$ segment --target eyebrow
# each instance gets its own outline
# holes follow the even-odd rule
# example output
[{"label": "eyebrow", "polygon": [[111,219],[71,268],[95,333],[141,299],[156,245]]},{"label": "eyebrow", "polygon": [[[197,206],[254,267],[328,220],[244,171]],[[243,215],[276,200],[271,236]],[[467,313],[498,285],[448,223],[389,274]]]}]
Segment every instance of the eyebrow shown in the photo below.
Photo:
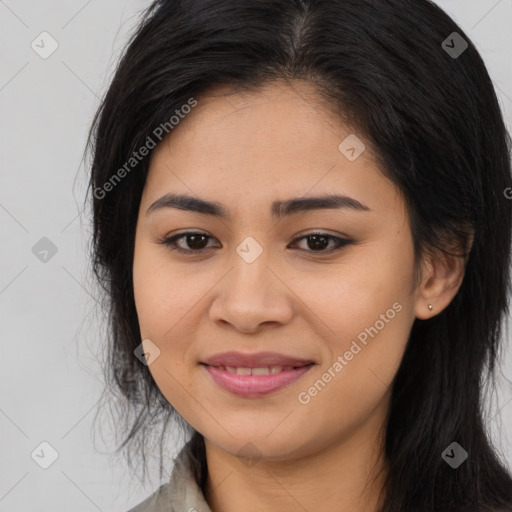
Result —
[{"label": "eyebrow", "polygon": [[[323,209],[349,209],[357,211],[372,211],[369,207],[355,199],[345,195],[330,194],[326,195],[294,198],[283,201],[274,201],[271,206],[271,213],[273,218],[280,219],[286,216],[302,212]],[[176,194],[168,193],[157,200],[146,210],[146,215],[159,210],[168,208],[172,208],[196,212],[201,214],[213,216],[228,220],[231,220],[231,215],[228,209],[218,202],[214,202],[183,194]]]}]

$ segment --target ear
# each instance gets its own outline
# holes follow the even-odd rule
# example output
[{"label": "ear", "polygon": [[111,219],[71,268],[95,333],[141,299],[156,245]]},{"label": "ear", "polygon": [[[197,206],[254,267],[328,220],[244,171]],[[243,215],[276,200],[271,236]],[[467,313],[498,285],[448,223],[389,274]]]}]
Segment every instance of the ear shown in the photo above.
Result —
[{"label": "ear", "polygon": [[[457,293],[463,281],[466,265],[469,255],[469,250],[463,255],[458,256],[446,254],[438,250],[424,257],[421,264],[421,274],[420,282],[415,291],[416,296],[415,309],[415,317],[421,319],[428,319],[438,314],[448,306]],[[468,246],[471,248],[474,240],[474,233],[470,233]],[[429,309],[429,305],[432,305],[432,309]]]}]

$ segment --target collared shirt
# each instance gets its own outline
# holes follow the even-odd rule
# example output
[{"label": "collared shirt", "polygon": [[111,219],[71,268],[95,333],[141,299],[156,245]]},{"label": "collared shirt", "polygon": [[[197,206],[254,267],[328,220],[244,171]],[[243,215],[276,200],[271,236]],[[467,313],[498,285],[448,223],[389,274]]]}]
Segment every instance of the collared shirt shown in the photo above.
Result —
[{"label": "collared shirt", "polygon": [[147,498],[127,512],[211,512],[203,493],[196,481],[191,467],[190,454],[190,443],[187,443],[179,453],[172,471],[170,481],[163,485]]}]

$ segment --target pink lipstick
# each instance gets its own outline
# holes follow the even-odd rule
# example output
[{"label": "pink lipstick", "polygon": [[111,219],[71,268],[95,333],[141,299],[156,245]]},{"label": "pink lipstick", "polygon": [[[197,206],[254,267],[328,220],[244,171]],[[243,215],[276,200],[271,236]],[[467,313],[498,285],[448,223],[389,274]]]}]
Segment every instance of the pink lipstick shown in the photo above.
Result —
[{"label": "pink lipstick", "polygon": [[295,381],[311,369],[315,363],[311,360],[303,359],[272,352],[263,352],[252,354],[246,354],[238,352],[226,352],[210,357],[202,363],[205,369],[220,387],[236,395],[249,398],[261,397],[279,390]]}]

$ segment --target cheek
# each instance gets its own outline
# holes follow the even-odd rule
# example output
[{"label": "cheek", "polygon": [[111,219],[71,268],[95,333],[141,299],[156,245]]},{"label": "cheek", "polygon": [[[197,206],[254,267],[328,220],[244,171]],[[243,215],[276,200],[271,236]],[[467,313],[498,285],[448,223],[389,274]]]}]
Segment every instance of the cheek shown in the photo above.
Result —
[{"label": "cheek", "polygon": [[134,257],[133,274],[134,295],[138,318],[142,336],[156,339],[164,342],[165,335],[172,336],[172,329],[191,309],[205,287],[196,279],[190,278],[178,269],[173,269],[165,255],[165,249],[155,250],[146,243],[136,244]]},{"label": "cheek", "polygon": [[307,290],[307,293],[300,293],[301,298],[330,330],[332,335],[355,336],[363,329],[372,325],[388,312],[386,319],[391,318],[391,323],[396,323],[395,316],[408,316],[402,312],[396,315],[397,306],[393,309],[394,303],[400,303],[402,311],[408,309],[413,299],[411,291],[414,276],[412,255],[405,246],[403,250],[395,250],[390,254],[391,249],[380,245],[376,245],[355,251],[338,265],[326,268],[325,272],[305,273],[295,280],[297,289]]},{"label": "cheek", "polygon": [[[413,319],[412,309],[408,305],[395,303],[395,309],[388,310],[376,308],[371,320],[363,315],[356,316],[349,311],[341,312],[332,328],[337,334],[335,343],[330,344],[329,351],[322,366],[312,378],[305,381],[297,396],[299,419],[314,432],[325,432],[325,424],[327,420],[334,438],[342,432],[350,432],[361,427],[372,416],[374,411],[381,411],[376,415],[383,414],[384,401],[390,392],[392,383],[401,362],[408,338]],[[378,318],[383,312],[385,320]]]},{"label": "cheek", "polygon": [[[357,400],[363,397],[367,404],[379,398],[393,380],[403,355],[414,319],[414,297],[411,293],[411,285],[414,275],[414,265],[412,247],[405,242],[393,248],[380,246],[369,247],[356,258],[347,258],[336,271],[329,270],[323,275],[304,277],[305,281],[311,279],[311,283],[304,282],[304,288],[313,291],[307,294],[306,303],[328,329],[326,339],[330,340],[321,372],[332,371],[337,377],[332,379],[331,392],[344,397],[341,401],[351,407],[358,407]],[[351,404],[351,397],[355,397],[355,403]],[[326,381],[331,377],[326,374]],[[337,360],[339,364],[333,368]]]},{"label": "cheek", "polygon": [[165,256],[165,251],[156,250],[148,243],[136,243],[133,268],[133,278],[135,302],[142,340],[149,339],[156,344],[160,351],[159,355],[148,367],[156,384],[169,403],[181,414],[197,422],[189,403],[189,395],[183,390],[191,388],[190,376],[187,367],[188,340],[193,339],[192,333],[184,332],[188,325],[183,319],[188,315],[197,301],[198,287],[197,281],[185,276],[171,267]]}]

